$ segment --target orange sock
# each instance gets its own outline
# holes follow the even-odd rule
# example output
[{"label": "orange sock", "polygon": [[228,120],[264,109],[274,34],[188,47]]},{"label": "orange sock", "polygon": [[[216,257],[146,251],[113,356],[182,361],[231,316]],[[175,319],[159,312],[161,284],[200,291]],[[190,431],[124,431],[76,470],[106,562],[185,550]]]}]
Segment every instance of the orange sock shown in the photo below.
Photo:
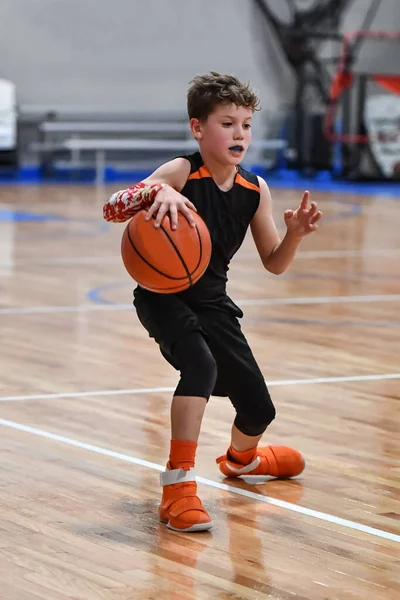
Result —
[{"label": "orange sock", "polygon": [[254,459],[256,455],[257,446],[253,448],[243,451],[237,451],[232,445],[229,447],[228,454],[233,460],[233,461],[238,463],[242,465],[247,465],[251,463]]},{"label": "orange sock", "polygon": [[170,444],[170,453],[169,460],[171,469],[177,469],[182,468],[187,471],[192,467],[194,467],[196,450],[197,450],[197,442],[186,440],[179,440],[171,439]]}]

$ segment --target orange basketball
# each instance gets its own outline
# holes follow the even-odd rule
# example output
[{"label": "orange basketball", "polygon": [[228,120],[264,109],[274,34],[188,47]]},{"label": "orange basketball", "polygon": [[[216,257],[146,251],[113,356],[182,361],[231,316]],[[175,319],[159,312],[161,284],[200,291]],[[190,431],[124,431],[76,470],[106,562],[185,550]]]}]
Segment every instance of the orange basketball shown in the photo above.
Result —
[{"label": "orange basketball", "polygon": [[195,222],[195,227],[190,226],[187,220],[182,214],[178,212],[178,226],[176,230],[171,230],[169,215],[165,216],[160,226],[155,228],[153,219],[145,221],[146,211],[141,209],[128,223],[123,234],[121,244],[121,254],[124,265],[129,274],[140,286],[156,293],[167,294],[183,291],[191,286],[199,280],[205,271],[209,263],[211,255],[211,239],[206,224],[196,212],[192,211]]}]

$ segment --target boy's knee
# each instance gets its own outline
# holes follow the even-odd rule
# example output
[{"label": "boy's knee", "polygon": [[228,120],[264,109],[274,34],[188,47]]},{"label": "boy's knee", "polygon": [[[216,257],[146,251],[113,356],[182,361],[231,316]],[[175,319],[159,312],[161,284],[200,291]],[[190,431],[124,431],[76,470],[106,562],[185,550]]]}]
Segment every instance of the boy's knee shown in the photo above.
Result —
[{"label": "boy's knee", "polygon": [[198,333],[185,340],[184,344],[174,350],[174,355],[181,355],[179,360],[181,376],[180,381],[175,391],[174,395],[185,396],[195,396],[209,398],[214,389],[217,378],[217,364],[211,352],[202,335]]},{"label": "boy's knee", "polygon": [[255,386],[249,386],[248,395],[245,401],[235,406],[237,413],[235,420],[235,425],[243,434],[251,436],[257,436],[262,434],[276,417],[276,410],[271,398],[267,387],[263,379],[261,381],[257,381]]},{"label": "boy's knee", "polygon": [[244,434],[250,436],[257,436],[262,434],[274,419],[276,415],[275,407],[272,405],[251,414],[237,414],[234,423],[237,428]]}]

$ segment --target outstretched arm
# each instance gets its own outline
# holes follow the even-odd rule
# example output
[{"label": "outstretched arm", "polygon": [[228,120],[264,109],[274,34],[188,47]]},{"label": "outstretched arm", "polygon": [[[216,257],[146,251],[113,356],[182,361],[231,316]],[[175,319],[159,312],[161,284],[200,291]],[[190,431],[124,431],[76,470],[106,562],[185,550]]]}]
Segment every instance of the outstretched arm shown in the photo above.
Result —
[{"label": "outstretched arm", "polygon": [[294,211],[290,210],[285,211],[284,217],[287,229],[284,239],[280,239],[272,214],[272,203],[270,191],[265,181],[259,177],[260,189],[260,203],[251,223],[251,230],[259,255],[264,266],[270,273],[279,274],[284,272],[293,260],[298,247],[303,237],[314,231],[318,228],[317,222],[321,219],[322,213],[318,210],[315,201],[308,207],[309,197],[309,192],[305,192],[299,208]]}]

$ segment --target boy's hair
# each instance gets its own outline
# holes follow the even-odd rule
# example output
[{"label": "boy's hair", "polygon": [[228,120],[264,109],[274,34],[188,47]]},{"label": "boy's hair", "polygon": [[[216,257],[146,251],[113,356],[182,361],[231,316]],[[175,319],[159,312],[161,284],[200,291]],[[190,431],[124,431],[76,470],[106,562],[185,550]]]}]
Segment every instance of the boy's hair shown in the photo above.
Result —
[{"label": "boy's hair", "polygon": [[207,74],[196,76],[191,80],[187,96],[187,107],[189,119],[196,118],[200,120],[205,120],[213,111],[217,105],[226,104],[233,104],[251,109],[253,112],[259,109],[260,100],[256,93],[251,89],[249,84],[245,84],[232,75],[226,74],[222,74],[212,71]]}]

